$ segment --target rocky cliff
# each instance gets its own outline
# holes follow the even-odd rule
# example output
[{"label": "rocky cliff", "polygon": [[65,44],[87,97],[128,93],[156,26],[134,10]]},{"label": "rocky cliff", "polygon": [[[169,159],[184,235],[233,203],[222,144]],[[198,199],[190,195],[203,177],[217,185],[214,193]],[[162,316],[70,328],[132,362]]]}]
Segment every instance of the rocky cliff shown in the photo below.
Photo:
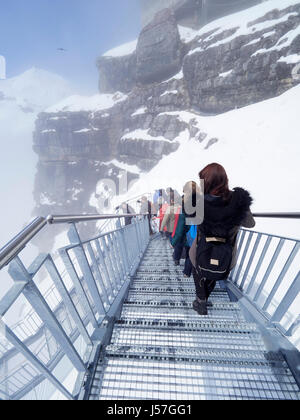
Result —
[{"label": "rocky cliff", "polygon": [[130,182],[155,166],[162,157],[177,150],[181,142],[194,138],[200,141],[207,140],[207,148],[212,147],[218,139],[210,139],[192,119],[179,118],[180,113],[187,111],[204,114],[216,114],[242,107],[279,95],[300,82],[298,72],[300,60],[300,1],[287,0],[286,7],[280,1],[274,0],[211,23],[198,31],[179,26],[171,10],[167,9],[158,13],[152,22],[143,28],[138,40],[107,53],[98,60],[101,93],[90,98],[72,97],[39,115],[34,136],[34,150],[39,156],[39,162],[35,190],[38,214],[95,211],[89,198],[101,194],[101,179],[109,178],[117,183],[121,170],[126,170]]}]

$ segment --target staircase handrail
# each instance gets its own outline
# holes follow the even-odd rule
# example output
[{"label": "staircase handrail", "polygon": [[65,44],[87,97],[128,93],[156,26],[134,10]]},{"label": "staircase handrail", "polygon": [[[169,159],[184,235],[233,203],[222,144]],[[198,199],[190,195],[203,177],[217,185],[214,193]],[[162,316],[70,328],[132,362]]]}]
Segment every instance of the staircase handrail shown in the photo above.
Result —
[{"label": "staircase handrail", "polygon": [[135,214],[101,215],[97,214],[91,215],[85,214],[87,215],[49,215],[47,218],[43,217],[37,217],[20,232],[10,241],[5,246],[0,249],[0,270],[3,268],[24,249],[35,236],[48,225],[77,223],[82,222],[96,221],[103,220],[120,219],[128,217],[132,217],[147,216],[145,215]]}]

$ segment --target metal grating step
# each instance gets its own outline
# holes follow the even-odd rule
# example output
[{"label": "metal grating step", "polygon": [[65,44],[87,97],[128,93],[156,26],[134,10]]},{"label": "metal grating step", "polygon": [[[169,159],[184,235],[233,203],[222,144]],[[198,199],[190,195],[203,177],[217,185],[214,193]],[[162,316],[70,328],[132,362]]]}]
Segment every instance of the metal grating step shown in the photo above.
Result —
[{"label": "metal grating step", "polygon": [[266,352],[250,350],[245,351],[241,350],[210,349],[206,349],[185,347],[158,347],[144,346],[122,345],[121,346],[112,344],[106,348],[106,357],[134,359],[138,359],[140,358],[154,360],[164,360],[197,362],[197,361],[210,364],[223,363],[235,365],[242,365],[244,364],[256,366],[265,364],[282,367],[284,363],[286,368],[287,367],[282,356],[278,353]]},{"label": "metal grating step", "polygon": [[[190,307],[156,307],[150,306],[138,307],[134,307],[131,305],[124,305],[121,317],[121,319],[133,319],[137,320],[142,319],[151,319],[156,321],[166,319],[166,320],[191,321],[198,321],[199,315]],[[203,318],[217,321],[220,320],[237,320],[235,321],[244,320],[239,310],[226,310],[221,307],[216,310],[215,306],[212,308],[208,308],[208,315]]]},{"label": "metal grating step", "polygon": [[[157,308],[166,308],[174,310],[179,309],[186,309],[193,310],[192,303],[184,301],[175,301],[171,298],[167,299],[163,297],[159,297],[154,300],[149,299],[141,300],[130,299],[125,301],[124,307],[147,308],[152,307]],[[227,302],[221,303],[220,302],[213,305],[213,311],[231,311],[240,312],[240,308],[238,303]]]},{"label": "metal grating step", "polygon": [[[180,292],[182,293],[164,293],[163,295],[165,299],[172,299],[175,301],[179,300],[178,299],[182,300],[186,302],[188,301],[192,303],[195,299],[195,295],[196,294]],[[158,292],[154,293],[145,293],[141,291],[132,291],[130,292],[129,293],[129,299],[143,300],[146,295],[148,299],[150,299],[155,300],[161,296],[162,296],[162,294]],[[213,293],[210,298],[209,300],[213,303],[222,302],[228,302],[230,301],[228,295],[224,293]]]},{"label": "metal grating step", "polygon": [[[148,266],[155,265],[154,262],[158,264],[158,265],[162,265],[166,262],[168,265],[172,265],[174,266],[173,252],[167,252],[163,250],[156,252],[150,251],[149,254],[147,252],[145,255],[142,262],[141,261],[141,266],[145,265],[144,264]],[[183,264],[184,260],[181,260],[181,264]]]},{"label": "metal grating step", "polygon": [[[150,278],[148,281],[146,277],[142,277],[136,278],[132,281],[131,289],[151,288],[153,289],[158,287],[167,288],[174,289],[172,288],[188,289],[188,291],[193,290],[195,296],[195,287],[194,283],[189,279],[172,278],[164,277],[160,277],[156,279]],[[229,295],[225,289],[217,288],[213,292],[216,293],[222,292],[227,295]]]},{"label": "metal grating step", "polygon": [[[140,267],[146,266],[147,267],[156,266],[156,262],[159,268],[160,267],[166,264],[169,266],[176,267],[173,259],[172,255],[164,254],[160,254],[160,256],[152,257],[148,259],[145,256],[145,258],[141,264]],[[184,261],[180,262],[183,263],[183,262]],[[182,265],[179,266],[182,267]]]},{"label": "metal grating step", "polygon": [[199,332],[212,332],[227,333],[238,334],[242,333],[246,335],[258,331],[256,324],[252,324],[245,322],[231,321],[233,320],[226,321],[209,319],[206,317],[198,317],[198,320],[174,320],[172,319],[168,320],[164,319],[160,320],[148,319],[143,319],[135,320],[122,318],[116,322],[116,326],[121,326],[124,328],[132,327],[136,329],[141,328],[145,329],[158,328],[162,330],[181,330]]},{"label": "metal grating step", "polygon": [[167,267],[160,269],[162,270],[157,270],[156,266],[155,268],[153,268],[141,267],[137,272],[137,276],[147,274],[157,274],[160,276],[171,276],[169,275],[175,276],[173,275],[182,276],[183,278],[182,269],[183,268],[165,268]]},{"label": "metal grating step", "polygon": [[176,401],[193,400],[294,400],[300,399],[299,390],[289,370],[282,366],[277,366],[270,362],[266,362],[255,366],[244,364],[237,365],[227,364],[218,364],[202,362],[187,362],[183,363],[140,359],[130,361],[132,365],[128,365],[128,359],[106,359],[105,372],[99,397],[100,400],[172,400]]},{"label": "metal grating step", "polygon": [[[158,305],[174,307],[175,306],[190,307],[192,309],[193,299],[188,299],[188,300],[183,297],[179,295],[175,296],[174,295],[168,296],[169,295],[163,296],[157,295],[151,295],[143,296],[145,295],[134,298],[133,296],[128,297],[128,299],[124,302],[126,303],[134,305],[135,302],[142,302],[142,305],[146,305],[154,306]],[[223,300],[211,299],[207,302],[209,306],[218,305],[225,305],[232,303],[227,300]]]},{"label": "metal grating step", "polygon": [[[181,286],[183,287],[178,286],[172,287],[174,286],[160,286],[162,285],[143,287],[138,284],[132,286],[130,290],[133,292],[139,292],[137,291],[144,293],[161,293],[159,294],[169,293],[173,294],[180,293],[191,294],[195,296],[195,287],[187,286]],[[226,291],[221,289],[217,289],[212,293],[216,294],[220,293],[227,294],[228,297],[228,295]]]},{"label": "metal grating step", "polygon": [[154,347],[162,346],[171,348],[180,345],[184,347],[195,348],[207,348],[231,350],[265,350],[265,346],[258,331],[250,334],[239,334],[211,332],[207,333],[202,331],[201,335],[186,331],[163,331],[154,328],[147,330],[128,328],[126,330],[117,326],[113,333],[111,343],[117,345],[127,345],[140,346],[146,345]]},{"label": "metal grating step", "polygon": [[[182,261],[181,260],[180,265],[174,265],[174,261],[170,261],[169,259],[165,259],[165,260],[156,261],[155,264],[155,268],[159,271],[162,267],[162,269],[169,268],[181,268],[181,270],[184,266],[184,262]],[[140,267],[141,268],[146,268],[146,269],[154,267],[153,266],[153,260],[152,262],[148,261],[143,261],[143,262]]]},{"label": "metal grating step", "polygon": [[181,277],[177,276],[166,276],[162,275],[154,277],[153,276],[149,277],[146,276],[142,274],[136,276],[133,280],[133,286],[135,285],[139,287],[141,285],[142,287],[145,283],[150,285],[151,286],[157,286],[157,284],[162,285],[168,285],[170,286],[174,284],[178,286],[179,285],[183,287],[195,287],[194,285],[194,281],[188,278]]}]

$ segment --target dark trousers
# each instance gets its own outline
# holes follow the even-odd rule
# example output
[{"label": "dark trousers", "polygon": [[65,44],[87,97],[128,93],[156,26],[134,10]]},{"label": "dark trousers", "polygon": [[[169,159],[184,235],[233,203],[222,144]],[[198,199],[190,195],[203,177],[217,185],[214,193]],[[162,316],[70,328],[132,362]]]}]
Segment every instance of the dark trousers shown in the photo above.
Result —
[{"label": "dark trousers", "polygon": [[178,243],[180,244],[177,244],[174,248],[173,259],[176,261],[180,261],[182,257],[184,246],[185,245]]},{"label": "dark trousers", "polygon": [[165,231],[164,232],[160,232],[163,239],[165,239],[171,241],[172,237],[172,233]]},{"label": "dark trousers", "polygon": [[186,256],[185,265],[184,269],[183,274],[189,277],[191,276],[193,270],[193,266],[189,257],[190,247],[186,246],[185,248],[186,252]]},{"label": "dark trousers", "polygon": [[148,217],[149,229],[150,236],[151,235],[153,235],[153,230],[151,224],[151,220],[152,216],[150,215],[146,216]]},{"label": "dark trousers", "polygon": [[208,300],[216,285],[216,281],[211,281],[199,276],[195,269],[193,267],[193,274],[196,290],[196,294],[199,299],[205,301],[203,300]]},{"label": "dark trousers", "polygon": [[183,274],[187,275],[189,277],[191,276],[193,267],[191,262],[189,256],[190,247],[186,246],[185,246],[182,244],[177,244],[174,249],[174,252],[173,257],[175,261],[180,261],[183,257],[184,259],[184,249],[185,251],[185,264]]}]

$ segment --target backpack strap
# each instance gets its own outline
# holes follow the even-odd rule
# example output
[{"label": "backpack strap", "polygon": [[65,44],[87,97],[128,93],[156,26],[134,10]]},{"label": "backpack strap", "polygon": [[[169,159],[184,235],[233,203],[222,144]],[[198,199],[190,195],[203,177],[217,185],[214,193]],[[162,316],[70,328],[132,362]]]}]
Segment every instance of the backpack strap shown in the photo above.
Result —
[{"label": "backpack strap", "polygon": [[196,242],[197,246],[200,240],[200,230],[198,225],[197,229]]},{"label": "backpack strap", "polygon": [[223,238],[211,237],[206,237],[206,241],[207,243],[214,242],[226,243],[227,241],[227,240]]}]

